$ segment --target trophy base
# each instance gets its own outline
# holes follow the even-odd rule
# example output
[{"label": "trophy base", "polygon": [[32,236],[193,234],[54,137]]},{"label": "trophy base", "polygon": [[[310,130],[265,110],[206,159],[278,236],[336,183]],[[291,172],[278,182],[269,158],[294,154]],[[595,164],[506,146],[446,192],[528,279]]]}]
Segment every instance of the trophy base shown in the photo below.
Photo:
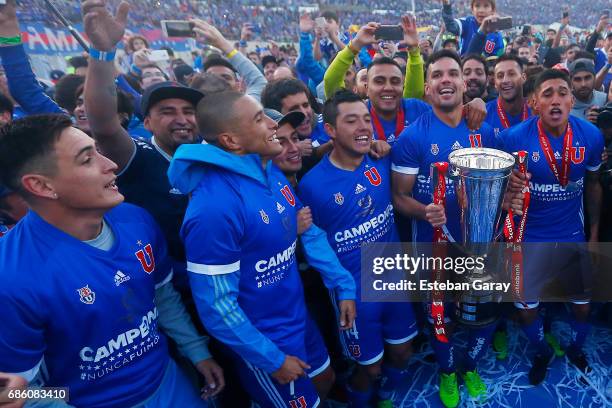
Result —
[{"label": "trophy base", "polygon": [[[456,303],[455,314],[455,321],[466,326],[479,327],[490,325],[498,320],[500,313],[500,309],[501,295],[492,291],[478,290],[470,290],[462,293]],[[492,280],[492,276],[487,274],[472,274],[464,280],[470,283],[470,287],[473,287],[473,283],[476,279],[481,282],[487,282]]]}]

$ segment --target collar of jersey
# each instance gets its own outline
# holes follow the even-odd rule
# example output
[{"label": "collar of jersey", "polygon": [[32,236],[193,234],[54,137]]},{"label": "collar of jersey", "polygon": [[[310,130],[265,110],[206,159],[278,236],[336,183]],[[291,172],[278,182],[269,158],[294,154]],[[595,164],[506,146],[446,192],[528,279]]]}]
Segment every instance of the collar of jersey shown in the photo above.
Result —
[{"label": "collar of jersey", "polygon": [[171,156],[160,148],[158,144],[157,144],[154,136],[152,137],[151,138],[151,143],[156,150],[169,162],[172,160],[172,156]]},{"label": "collar of jersey", "polygon": [[198,186],[206,172],[211,170],[211,168],[220,168],[255,180],[267,186],[268,175],[272,169],[272,163],[268,162],[265,173],[262,168],[262,163],[259,155],[251,154],[242,156],[227,152],[215,146],[208,144],[184,144],[179,147],[176,152],[171,161],[168,173],[169,180],[172,186],[186,194],[190,193]]}]

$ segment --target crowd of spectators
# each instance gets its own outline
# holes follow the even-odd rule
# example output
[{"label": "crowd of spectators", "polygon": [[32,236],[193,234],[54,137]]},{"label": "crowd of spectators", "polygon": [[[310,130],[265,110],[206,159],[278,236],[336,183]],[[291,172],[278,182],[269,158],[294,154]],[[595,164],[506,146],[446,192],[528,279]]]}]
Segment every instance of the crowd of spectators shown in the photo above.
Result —
[{"label": "crowd of spectators", "polygon": [[[221,30],[223,34],[229,38],[239,38],[242,23],[254,24],[256,36],[261,37],[262,32],[266,33],[266,40],[289,42],[298,42],[298,31],[299,7],[308,5],[336,9],[342,21],[360,25],[370,21],[385,23],[397,23],[402,14],[412,9],[412,0],[380,0],[373,3],[368,0],[320,0],[316,2],[292,0],[241,0],[237,1],[199,0],[134,0],[130,14],[131,26],[140,29],[152,29],[159,28],[159,21],[165,19],[185,19],[195,16],[209,21]],[[537,2],[526,0],[498,0],[498,10],[501,15],[512,15],[515,25],[532,24],[549,24],[560,19],[559,10],[559,2],[554,0],[542,0]],[[56,26],[56,20],[49,12],[43,0],[20,0],[19,20],[25,23],[42,23]],[[597,22],[598,14],[595,10],[601,6],[595,2],[574,2],[568,5],[572,25],[583,28],[593,27]],[[439,0],[415,0],[417,18],[421,25],[441,26],[440,12],[441,4]],[[80,22],[80,2],[73,0],[52,0],[69,21]],[[469,1],[460,0],[452,3],[458,15],[468,15]],[[113,0],[112,3],[118,4],[120,0]]]}]

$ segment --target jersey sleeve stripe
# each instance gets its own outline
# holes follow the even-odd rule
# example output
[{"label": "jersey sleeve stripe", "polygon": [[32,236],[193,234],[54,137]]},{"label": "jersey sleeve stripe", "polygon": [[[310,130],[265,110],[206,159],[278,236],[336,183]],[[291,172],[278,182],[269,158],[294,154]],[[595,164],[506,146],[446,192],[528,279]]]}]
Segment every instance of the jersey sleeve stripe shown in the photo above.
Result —
[{"label": "jersey sleeve stripe", "polygon": [[233,262],[235,263],[224,265],[212,265],[200,264],[191,262],[187,262],[187,270],[194,273],[208,275],[219,275],[232,273],[238,271],[240,268],[240,261]]},{"label": "jersey sleeve stripe", "polygon": [[392,163],[391,170],[397,172],[402,173],[408,175],[417,175],[419,172],[419,168],[406,167],[393,164]]},{"label": "jersey sleeve stripe", "polygon": [[137,153],[138,148],[137,150],[136,142],[132,139],[132,141],[134,148],[133,152],[129,160],[125,166],[116,176],[119,177],[124,173],[125,173],[132,163]]},{"label": "jersey sleeve stripe", "polygon": [[12,373],[19,376],[20,376],[24,378],[29,382],[31,382],[37,375],[43,362],[44,358],[44,356],[34,367],[29,370],[17,373]]},{"label": "jersey sleeve stripe", "polygon": [[601,165],[601,162],[599,165],[595,166],[585,166],[585,167],[587,170],[592,172],[597,171],[600,169]]},{"label": "jersey sleeve stripe", "polygon": [[173,271],[171,268],[170,272],[165,279],[161,282],[155,285],[155,288],[156,290],[160,288],[171,281],[173,277]]}]

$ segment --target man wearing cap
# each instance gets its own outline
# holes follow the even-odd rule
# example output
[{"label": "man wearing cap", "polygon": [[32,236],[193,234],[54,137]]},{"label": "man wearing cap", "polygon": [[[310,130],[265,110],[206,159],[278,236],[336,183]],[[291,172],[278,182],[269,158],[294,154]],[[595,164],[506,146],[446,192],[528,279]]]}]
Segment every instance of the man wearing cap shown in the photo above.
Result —
[{"label": "man wearing cap", "polygon": [[180,287],[180,278],[184,269],[184,252],[178,234],[188,201],[188,197],[170,186],[166,175],[170,161],[177,147],[185,143],[194,143],[198,141],[198,133],[195,118],[195,106],[203,96],[199,91],[185,87],[175,82],[159,82],[148,87],[142,97],[141,105],[145,126],[153,135],[150,142],[134,141],[121,126],[116,117],[116,99],[114,81],[113,53],[124,32],[125,22],[115,18],[102,7],[95,7],[97,13],[85,27],[94,51],[91,55],[85,90],[85,103],[92,133],[101,152],[117,164],[118,185],[127,202],[140,206],[148,210],[160,225],[168,243],[170,256],[176,261],[175,275]]},{"label": "man wearing cap", "polygon": [[604,105],[606,102],[607,95],[602,92],[594,90],[595,72],[594,62],[586,58],[581,58],[574,61],[569,65],[569,69],[572,85],[572,92],[576,100],[574,106],[571,111],[571,115],[583,119],[596,123],[598,112],[596,109]]},{"label": "man wearing cap", "polygon": [[299,143],[300,139],[296,129],[303,123],[306,117],[301,111],[293,111],[289,112],[284,115],[273,109],[264,109],[265,114],[276,122],[278,126],[276,133],[276,137],[283,149],[272,161],[285,175],[291,184],[293,188],[297,188],[297,173],[302,169],[302,154]]},{"label": "man wearing cap", "polygon": [[268,82],[272,81],[274,73],[278,67],[278,63],[276,57],[272,55],[267,55],[262,58],[262,64],[264,76]]}]

